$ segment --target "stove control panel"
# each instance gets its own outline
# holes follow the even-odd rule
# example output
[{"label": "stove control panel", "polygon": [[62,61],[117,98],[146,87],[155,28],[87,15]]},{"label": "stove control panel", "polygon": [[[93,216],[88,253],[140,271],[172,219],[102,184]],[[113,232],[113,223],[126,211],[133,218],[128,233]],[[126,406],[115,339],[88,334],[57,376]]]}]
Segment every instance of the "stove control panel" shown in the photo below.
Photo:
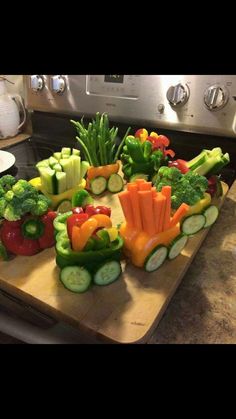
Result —
[{"label": "stove control panel", "polygon": [[90,117],[98,111],[108,113],[111,120],[124,123],[150,127],[163,128],[167,129],[231,137],[236,137],[236,75],[118,75],[49,75],[37,76],[24,76],[26,104],[27,109],[56,113],[75,115],[79,118],[83,115]]}]

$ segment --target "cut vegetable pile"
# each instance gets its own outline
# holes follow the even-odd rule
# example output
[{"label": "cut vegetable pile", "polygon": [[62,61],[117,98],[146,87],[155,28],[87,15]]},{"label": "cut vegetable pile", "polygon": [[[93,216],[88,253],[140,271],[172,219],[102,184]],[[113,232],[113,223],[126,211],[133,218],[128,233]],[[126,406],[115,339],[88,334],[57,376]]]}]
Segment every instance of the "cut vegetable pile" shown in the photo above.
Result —
[{"label": "cut vegetable pile", "polygon": [[62,193],[79,185],[86,173],[89,167],[89,163],[86,161],[81,162],[80,151],[76,149],[71,149],[66,147],[62,147],[61,152],[55,152],[50,158],[40,161],[36,166],[39,172],[41,180],[42,187],[48,194],[57,195]]}]

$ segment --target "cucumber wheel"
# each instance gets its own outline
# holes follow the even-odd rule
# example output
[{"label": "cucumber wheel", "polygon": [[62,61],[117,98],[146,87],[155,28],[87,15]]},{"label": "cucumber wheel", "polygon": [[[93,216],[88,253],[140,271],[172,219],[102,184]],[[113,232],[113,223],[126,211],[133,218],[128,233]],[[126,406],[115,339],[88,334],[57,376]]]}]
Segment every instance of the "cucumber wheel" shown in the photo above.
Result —
[{"label": "cucumber wheel", "polygon": [[162,245],[158,245],[147,257],[144,264],[145,270],[148,272],[152,272],[158,269],[164,262],[167,256],[168,252],[168,250],[166,246]]},{"label": "cucumber wheel", "polygon": [[214,224],[217,218],[218,218],[219,212],[218,208],[214,205],[210,205],[209,207],[204,210],[203,215],[205,216],[206,220],[204,227],[205,228],[209,227]]},{"label": "cucumber wheel", "polygon": [[184,234],[188,235],[192,235],[198,232],[204,227],[206,222],[206,218],[205,215],[201,214],[194,214],[185,218],[183,222],[182,221],[181,229]]},{"label": "cucumber wheel", "polygon": [[60,277],[60,279],[64,286],[69,290],[73,292],[80,293],[85,292],[89,287],[92,280],[91,273],[90,275],[89,271],[82,267],[78,266],[67,266],[61,270]]},{"label": "cucumber wheel", "polygon": [[94,283],[98,285],[107,285],[115,281],[120,275],[122,271],[121,266],[119,262],[114,260],[110,260],[101,265],[96,271],[94,275]]},{"label": "cucumber wheel", "polygon": [[115,173],[116,174],[113,174],[109,177],[107,186],[108,190],[112,193],[116,193],[121,191],[123,189],[124,183],[124,182],[121,176],[120,175]]},{"label": "cucumber wheel", "polygon": [[188,240],[188,236],[182,233],[175,238],[170,245],[169,248],[168,258],[171,260],[178,256],[181,252],[185,246]]},{"label": "cucumber wheel", "polygon": [[107,186],[107,181],[105,177],[99,176],[91,180],[91,190],[93,194],[98,195],[99,195],[105,191]]},{"label": "cucumber wheel", "polygon": [[72,206],[71,200],[70,200],[64,199],[66,200],[61,201],[57,207],[57,213],[63,213],[67,212],[71,210]]}]

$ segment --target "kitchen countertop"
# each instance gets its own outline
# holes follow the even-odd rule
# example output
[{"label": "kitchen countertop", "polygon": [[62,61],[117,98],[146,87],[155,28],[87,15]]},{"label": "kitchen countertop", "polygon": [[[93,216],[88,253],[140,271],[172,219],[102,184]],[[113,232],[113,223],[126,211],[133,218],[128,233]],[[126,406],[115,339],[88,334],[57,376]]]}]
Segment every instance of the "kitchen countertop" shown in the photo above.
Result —
[{"label": "kitchen countertop", "polygon": [[5,139],[0,139],[0,149],[3,149],[15,144],[19,143],[29,138],[30,138],[31,135],[28,133],[22,133],[13,137]]},{"label": "kitchen countertop", "polygon": [[212,227],[197,254],[170,303],[162,319],[153,334],[148,343],[154,343],[158,344],[171,343],[209,344],[216,343],[236,343],[236,226],[236,180],[231,188],[221,209],[219,217],[216,224]]}]

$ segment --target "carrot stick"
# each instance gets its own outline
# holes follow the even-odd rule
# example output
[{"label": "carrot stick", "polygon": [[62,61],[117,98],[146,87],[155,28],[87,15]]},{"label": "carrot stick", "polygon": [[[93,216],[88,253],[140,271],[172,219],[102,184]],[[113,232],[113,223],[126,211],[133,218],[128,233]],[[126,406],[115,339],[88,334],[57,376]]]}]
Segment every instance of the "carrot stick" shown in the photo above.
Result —
[{"label": "carrot stick", "polygon": [[145,180],[143,179],[136,179],[135,182],[138,186],[138,188],[140,184],[145,182]]},{"label": "carrot stick", "polygon": [[[154,199],[153,201],[154,207],[154,214],[155,232],[156,234],[161,232],[162,230],[161,218],[162,208],[165,207],[166,198],[160,193],[157,193],[157,195]],[[163,213],[164,215],[164,211],[163,209]]]},{"label": "carrot stick", "polygon": [[156,187],[153,187],[151,188],[152,192],[153,199],[157,196],[157,192]]},{"label": "carrot stick", "polygon": [[163,232],[164,230],[163,225],[164,227],[164,220],[166,208],[166,202],[167,200],[165,196],[161,194],[161,195],[163,199],[163,201],[161,209],[160,219],[158,229],[159,231],[157,232]]},{"label": "carrot stick", "polygon": [[120,192],[118,195],[123,211],[125,218],[127,222],[130,226],[134,226],[134,219],[131,202],[130,193],[130,192],[126,190],[127,191]]},{"label": "carrot stick", "polygon": [[188,211],[189,209],[189,205],[182,203],[175,213],[174,214],[171,220],[170,224],[170,228],[174,226],[179,222],[180,222],[185,215]]},{"label": "carrot stick", "polygon": [[138,190],[138,185],[135,183],[128,183],[127,186],[127,188],[130,194],[132,208],[134,219],[134,225],[138,230],[142,230],[142,221],[140,207],[139,203]]},{"label": "carrot stick", "polygon": [[152,235],[156,234],[155,233],[154,215],[153,206],[153,201],[152,192],[151,190],[149,191],[138,191],[140,209],[141,211],[142,222],[143,230],[149,234]]},{"label": "carrot stick", "polygon": [[165,196],[167,200],[166,201],[166,206],[164,218],[163,231],[168,230],[170,225],[171,209],[171,186],[163,186],[162,189],[161,193]]},{"label": "carrot stick", "polygon": [[145,181],[144,183],[140,183],[139,186],[139,190],[142,191],[150,191],[152,186],[152,182],[149,182]]}]

